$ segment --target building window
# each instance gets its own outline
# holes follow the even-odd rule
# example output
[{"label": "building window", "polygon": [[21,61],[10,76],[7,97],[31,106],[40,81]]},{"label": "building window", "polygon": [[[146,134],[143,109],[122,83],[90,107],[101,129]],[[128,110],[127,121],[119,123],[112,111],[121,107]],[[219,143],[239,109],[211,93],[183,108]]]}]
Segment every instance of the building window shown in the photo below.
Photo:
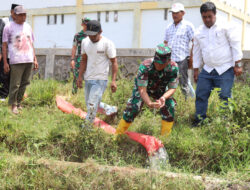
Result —
[{"label": "building window", "polygon": [[168,18],[168,9],[164,9],[164,20],[167,20]]},{"label": "building window", "polygon": [[97,12],[97,19],[100,23],[101,19],[101,12]]},{"label": "building window", "polygon": [[118,22],[118,11],[114,11],[114,22]]},{"label": "building window", "polygon": [[109,11],[106,11],[106,16],[105,21],[108,22],[109,22]]},{"label": "building window", "polygon": [[57,15],[47,15],[47,23],[48,25],[52,25],[57,23]]},{"label": "building window", "polygon": [[57,15],[54,15],[54,24],[57,24]]},{"label": "building window", "polygon": [[64,14],[62,14],[61,17],[61,24],[64,24]]}]

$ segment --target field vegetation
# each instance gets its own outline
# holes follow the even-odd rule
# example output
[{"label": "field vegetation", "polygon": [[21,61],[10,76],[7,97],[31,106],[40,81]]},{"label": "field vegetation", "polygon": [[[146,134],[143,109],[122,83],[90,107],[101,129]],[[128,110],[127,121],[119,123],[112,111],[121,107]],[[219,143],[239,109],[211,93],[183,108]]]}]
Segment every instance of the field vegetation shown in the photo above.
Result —
[{"label": "field vegetation", "polygon": [[[59,94],[76,107],[86,110],[84,99],[84,89],[80,90],[76,96],[71,94],[71,82],[60,82],[52,80],[42,80],[34,79],[27,90],[28,97],[24,101],[24,108],[19,115],[11,114],[6,102],[0,103],[0,189],[205,189],[205,184],[190,177],[176,178],[167,178],[163,172],[183,173],[192,175],[211,176],[239,184],[250,183],[249,166],[250,157],[249,142],[250,89],[248,84],[236,83],[233,92],[233,99],[229,101],[228,107],[224,108],[218,97],[218,90],[213,91],[209,104],[208,111],[209,118],[201,128],[190,128],[194,113],[194,99],[189,98],[186,102],[179,88],[174,96],[177,101],[176,120],[172,134],[167,139],[160,136],[161,119],[157,110],[152,110],[144,106],[143,111],[136,119],[128,130],[155,136],[162,140],[169,156],[170,168],[160,173],[149,170],[148,159],[145,149],[139,144],[130,140],[125,136],[121,136],[116,140],[110,135],[105,133],[100,129],[95,129],[91,131],[87,131],[80,128],[82,121],[79,117],[69,114],[62,113],[56,106],[55,99]],[[133,85],[133,81],[121,79],[117,82],[118,90],[113,95],[108,87],[102,99],[106,103],[118,106],[119,111],[117,116],[111,118],[98,114],[98,117],[115,127],[121,118],[127,100],[130,96]],[[125,170],[109,169],[115,166],[121,167]],[[227,183],[218,188],[229,188]],[[49,162],[57,161],[59,161],[54,165]],[[46,159],[46,163],[40,161]]]}]

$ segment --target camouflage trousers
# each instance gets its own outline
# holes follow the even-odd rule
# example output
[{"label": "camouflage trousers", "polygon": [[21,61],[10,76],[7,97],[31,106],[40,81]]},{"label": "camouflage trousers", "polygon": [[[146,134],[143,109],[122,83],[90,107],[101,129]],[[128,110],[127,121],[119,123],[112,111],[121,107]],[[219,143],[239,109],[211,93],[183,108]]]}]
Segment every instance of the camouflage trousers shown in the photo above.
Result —
[{"label": "camouflage trousers", "polygon": [[[132,97],[128,100],[126,108],[123,114],[123,119],[127,122],[133,122],[136,116],[138,115],[142,108],[144,103],[142,98],[141,97],[139,92],[137,89],[133,89]],[[174,119],[174,115],[176,102],[174,98],[170,98],[165,100],[165,106],[160,109],[160,113],[163,121],[164,120],[170,122],[172,122]]]},{"label": "camouflage trousers", "polygon": [[73,81],[72,90],[72,94],[76,94],[78,89],[77,84],[77,80],[79,75],[80,61],[77,60],[75,66],[75,68],[73,70]]}]

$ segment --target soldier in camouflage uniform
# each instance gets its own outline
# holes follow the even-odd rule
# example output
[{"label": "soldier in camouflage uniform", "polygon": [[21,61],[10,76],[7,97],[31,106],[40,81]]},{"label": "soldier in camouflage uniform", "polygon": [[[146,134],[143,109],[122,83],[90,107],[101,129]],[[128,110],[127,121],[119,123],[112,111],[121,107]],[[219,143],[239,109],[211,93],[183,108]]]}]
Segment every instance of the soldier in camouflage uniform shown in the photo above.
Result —
[{"label": "soldier in camouflage uniform", "polygon": [[[178,83],[178,74],[179,72],[178,65],[174,62],[170,60],[171,54],[171,49],[164,44],[159,44],[156,49],[155,58],[146,60],[140,65],[137,76],[135,79],[135,85],[132,92],[132,97],[128,101],[127,106],[123,114],[123,118],[120,122],[115,134],[122,134],[126,131],[140,111],[145,102],[150,108],[155,108],[160,109],[162,120],[162,124],[161,135],[168,136],[171,132],[172,127],[174,122],[174,114],[176,102],[172,96],[176,90]],[[153,103],[149,97],[155,100]]]},{"label": "soldier in camouflage uniform", "polygon": [[76,34],[75,34],[73,42],[72,54],[71,59],[71,67],[73,70],[73,79],[72,94],[76,94],[78,88],[76,82],[78,78],[79,74],[80,63],[81,59],[81,44],[83,39],[87,37],[87,35],[85,33],[86,29],[86,25],[89,20],[90,22],[90,19],[89,18],[85,18],[81,20],[83,21],[82,22],[83,30],[82,30]]}]

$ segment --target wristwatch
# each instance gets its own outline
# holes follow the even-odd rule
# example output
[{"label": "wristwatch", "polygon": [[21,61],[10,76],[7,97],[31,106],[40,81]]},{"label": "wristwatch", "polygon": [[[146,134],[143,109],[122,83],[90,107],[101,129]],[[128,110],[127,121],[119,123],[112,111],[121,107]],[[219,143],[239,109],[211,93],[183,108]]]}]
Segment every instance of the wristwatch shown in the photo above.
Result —
[{"label": "wristwatch", "polygon": [[242,67],[242,63],[240,62],[236,63],[235,62],[235,67]]}]

